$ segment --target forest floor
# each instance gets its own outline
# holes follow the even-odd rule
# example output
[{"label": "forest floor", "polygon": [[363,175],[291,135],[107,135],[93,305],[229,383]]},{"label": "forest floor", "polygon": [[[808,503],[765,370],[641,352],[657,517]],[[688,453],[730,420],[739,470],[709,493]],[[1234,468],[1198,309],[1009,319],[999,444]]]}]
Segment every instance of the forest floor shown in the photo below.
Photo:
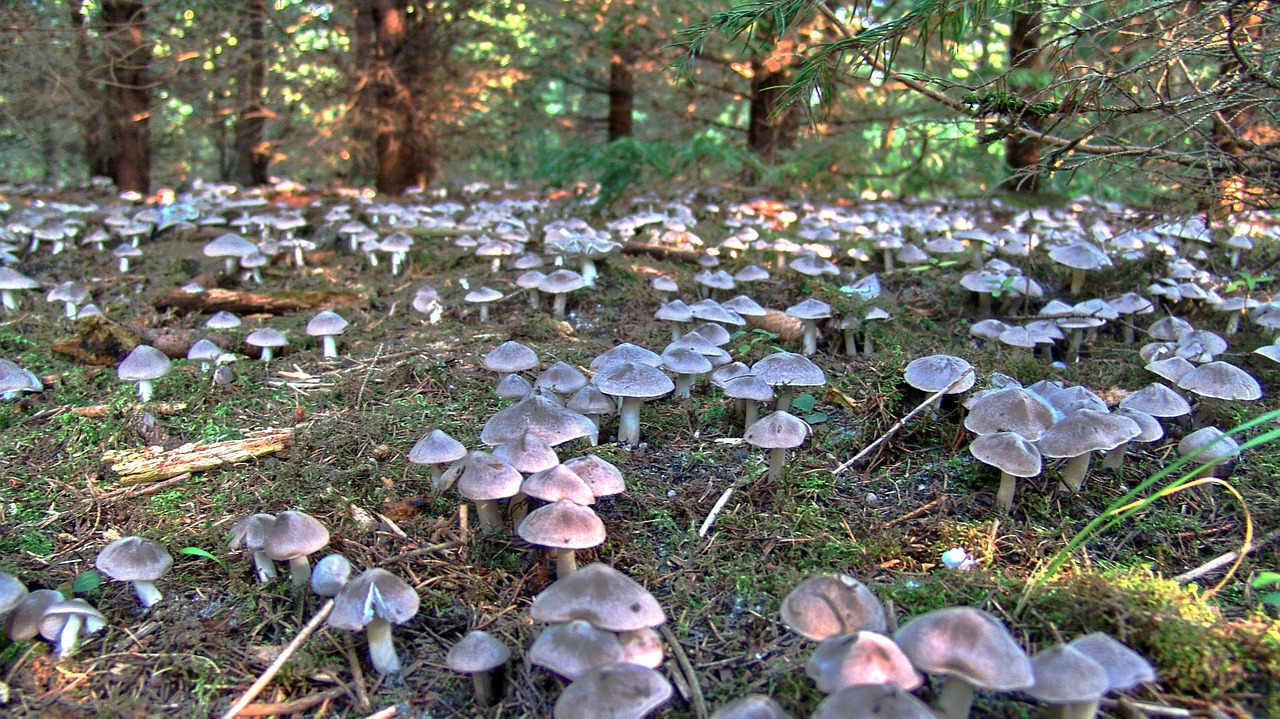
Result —
[{"label": "forest floor", "polygon": [[[483,629],[526,648],[537,632],[526,611],[531,598],[553,580],[554,564],[512,535],[478,533],[464,521],[456,495],[433,496],[427,471],[405,460],[410,446],[437,427],[476,449],[481,424],[501,406],[479,358],[508,338],[578,367],[621,340],[661,349],[670,333],[651,318],[658,304],[648,285],[658,272],[689,280],[696,267],[647,256],[616,255],[605,264],[597,290],[572,296],[567,321],[556,321],[517,297],[498,303],[486,325],[458,302],[461,276],[511,292],[515,286],[444,241],[422,242],[399,278],[343,252],[317,252],[309,268],[269,267],[268,284],[275,289],[355,292],[339,360],[325,360],[303,329],[311,313],[249,317],[244,332],[265,324],[287,331],[295,346],[270,364],[241,358],[232,387],[220,389],[188,361],[156,384],[155,426],[143,427],[133,384],[118,382],[115,371],[48,350],[76,329],[34,296],[23,299],[25,311],[0,317],[0,353],[43,377],[46,391],[0,407],[0,564],[35,587],[77,589],[107,616],[108,625],[66,660],[55,660],[43,642],[20,642],[0,649],[0,678],[11,687],[9,717],[207,717],[227,709],[318,608],[314,596],[294,596],[286,582],[258,585],[246,557],[225,551],[229,526],[250,513],[302,509],[323,521],[333,534],[329,550],[344,553],[358,568],[382,566],[407,579],[421,595],[421,613],[394,633],[407,669],[394,685],[370,673],[362,637],[324,627],[309,639],[259,699],[306,716],[357,717],[400,702],[406,717],[476,717],[468,681],[443,668],[445,651],[469,629]],[[1109,631],[1153,660],[1161,681],[1134,698],[1213,717],[1280,716],[1280,624],[1267,617],[1247,580],[1259,571],[1280,569],[1276,543],[1249,554],[1234,577],[1212,597],[1169,578],[1241,546],[1247,517],[1227,491],[1178,493],[1095,538],[1016,612],[1031,574],[1126,491],[1176,459],[1176,438],[1138,447],[1120,472],[1095,468],[1080,494],[1058,493],[1056,467],[1020,485],[1011,516],[993,511],[997,475],[964,451],[969,439],[955,406],[910,422],[855,471],[834,475],[833,469],[875,440],[923,400],[901,381],[908,360],[941,351],[965,356],[984,382],[996,371],[1029,383],[1046,378],[1086,385],[1110,400],[1150,383],[1134,348],[1104,334],[1064,371],[968,338],[975,313],[951,270],[939,269],[884,277],[892,320],[875,329],[875,356],[850,358],[828,343],[816,357],[830,384],[813,398],[813,434],[778,482],[765,481],[762,455],[744,444],[728,403],[704,384],[687,401],[663,400],[644,406],[640,447],[610,443],[616,420],[606,420],[598,448],[581,441],[559,448],[562,459],[593,451],[622,469],[629,491],[598,503],[610,538],[579,560],[612,563],[646,586],[662,603],[710,709],[749,691],[771,694],[796,716],[806,716],[820,697],[802,670],[813,643],[789,633],[776,618],[780,599],[806,576],[839,571],[859,577],[904,618],[950,604],[975,604],[1001,617],[1029,649],[1096,630]],[[106,255],[44,256],[21,267],[41,280],[88,279],[99,304],[112,318],[141,327],[198,328],[205,316],[155,308],[155,299],[209,264],[193,237],[171,237],[147,246],[142,271],[121,276]],[[293,446],[272,455],[162,483],[124,484],[103,459],[109,450],[231,440],[268,428],[295,428]],[[159,604],[144,612],[127,584],[78,582],[108,540],[135,533],[166,543],[177,558]],[[1250,507],[1255,537],[1280,530],[1280,452],[1261,446],[1238,459],[1226,478]],[[1269,390],[1261,402],[1216,407],[1217,426],[1227,428],[1280,406],[1280,368],[1248,353],[1268,340],[1250,328],[1232,340],[1231,357]],[[501,717],[547,717],[563,681],[516,659]],[[1146,286],[1157,267],[1140,264],[1097,278],[1090,295],[1112,296]],[[784,280],[766,284],[760,304],[781,308],[832,288]],[[426,326],[408,304],[424,282],[439,288],[449,309],[438,324]],[[981,717],[1023,717],[1038,713],[1030,699],[1007,696],[979,698]],[[780,343],[761,333],[745,333],[731,345],[749,363]],[[939,556],[957,545],[977,559],[971,572],[947,570]],[[739,486],[705,537],[698,530],[723,491]],[[679,695],[655,717],[692,717],[695,709]],[[1207,310],[1193,317],[1213,330],[1225,323]],[[1036,275],[1064,283],[1063,273],[1041,266]],[[177,552],[200,547],[218,559]]]}]

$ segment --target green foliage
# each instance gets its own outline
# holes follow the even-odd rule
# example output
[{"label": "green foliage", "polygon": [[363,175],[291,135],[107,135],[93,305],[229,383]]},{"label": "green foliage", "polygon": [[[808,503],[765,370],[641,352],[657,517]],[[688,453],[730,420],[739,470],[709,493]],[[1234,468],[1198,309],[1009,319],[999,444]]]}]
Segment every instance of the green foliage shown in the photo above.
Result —
[{"label": "green foliage", "polygon": [[1252,589],[1261,590],[1270,590],[1259,595],[1258,601],[1264,605],[1270,607],[1273,611],[1280,612],[1280,573],[1269,571],[1259,573],[1251,582]]}]

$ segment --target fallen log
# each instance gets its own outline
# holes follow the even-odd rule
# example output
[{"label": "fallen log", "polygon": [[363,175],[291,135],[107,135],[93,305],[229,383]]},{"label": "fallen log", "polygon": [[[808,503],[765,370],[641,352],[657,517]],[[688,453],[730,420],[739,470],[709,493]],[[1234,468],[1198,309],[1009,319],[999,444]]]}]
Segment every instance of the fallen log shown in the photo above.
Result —
[{"label": "fallen log", "polygon": [[99,366],[109,366],[118,363],[138,344],[150,344],[171,358],[184,359],[191,345],[199,339],[207,339],[222,347],[228,346],[229,341],[225,336],[204,330],[139,327],[113,321],[104,316],[92,316],[77,321],[74,335],[54,341],[50,350],[69,356],[80,363]]},{"label": "fallen log", "polygon": [[118,412],[124,414],[147,411],[163,416],[175,416],[184,413],[187,409],[187,404],[182,402],[174,403],[158,403],[138,404],[122,409],[114,408],[110,405],[93,405],[68,408],[68,412],[87,418],[103,418]]},{"label": "fallen log", "polygon": [[778,335],[780,340],[787,342],[797,342],[803,337],[803,322],[797,318],[788,315],[781,311],[773,309],[766,309],[766,314],[762,316],[750,316],[744,317],[751,327],[768,331]]},{"label": "fallen log", "polygon": [[679,259],[695,263],[703,253],[695,251],[684,250],[640,242],[633,242],[623,245],[621,250],[624,255],[647,255],[661,259]]},{"label": "fallen log", "polygon": [[166,479],[180,474],[200,472],[227,464],[245,461],[283,450],[293,445],[294,428],[279,428],[251,432],[244,439],[205,444],[188,443],[167,451],[160,447],[107,451],[103,458],[120,477],[120,483],[126,485]]},{"label": "fallen log", "polygon": [[347,291],[326,291],[255,293],[214,288],[203,292],[189,293],[179,289],[168,292],[156,298],[153,303],[157,309],[177,309],[190,312],[205,312],[226,311],[238,314],[248,314],[261,313],[277,315],[326,309],[364,307],[367,303],[367,298],[359,293]]}]

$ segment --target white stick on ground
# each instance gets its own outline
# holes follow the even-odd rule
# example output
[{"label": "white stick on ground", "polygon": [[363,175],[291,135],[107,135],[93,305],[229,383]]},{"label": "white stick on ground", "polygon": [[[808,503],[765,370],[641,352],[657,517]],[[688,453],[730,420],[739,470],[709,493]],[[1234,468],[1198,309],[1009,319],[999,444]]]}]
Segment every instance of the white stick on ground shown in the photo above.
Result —
[{"label": "white stick on ground", "polygon": [[293,640],[284,648],[276,659],[235,703],[223,714],[221,719],[234,719],[269,683],[307,638],[320,626],[333,610],[335,600],[329,599],[321,607],[315,616],[307,623]]},{"label": "white stick on ground", "polygon": [[848,469],[873,451],[886,441],[916,416],[933,405],[933,403],[946,394],[955,386],[973,372],[972,367],[958,376],[949,384],[941,390],[932,395],[888,429],[884,434],[853,457],[842,464],[834,470],[832,474],[838,474]]}]

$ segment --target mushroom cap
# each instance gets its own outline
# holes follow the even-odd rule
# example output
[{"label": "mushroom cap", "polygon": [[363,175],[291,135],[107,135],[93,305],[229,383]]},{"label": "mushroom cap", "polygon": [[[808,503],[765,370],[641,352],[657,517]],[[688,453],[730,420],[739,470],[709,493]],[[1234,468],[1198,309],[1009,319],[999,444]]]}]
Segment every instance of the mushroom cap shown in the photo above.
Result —
[{"label": "mushroom cap", "polygon": [[830,305],[814,298],[807,298],[785,310],[785,314],[804,320],[814,321],[814,320],[830,318],[832,315]]},{"label": "mushroom cap", "polygon": [[395,624],[401,624],[412,618],[418,611],[420,599],[415,590],[401,579],[383,569],[373,568],[364,572],[344,586],[334,599],[334,608],[326,623],[341,629],[356,631],[364,628],[371,621],[376,618]]},{"label": "mushroom cap", "polygon": [[621,662],[593,668],[585,672],[562,692],[554,706],[553,719],[640,719],[667,701],[673,692],[669,682],[655,670],[635,664]]},{"label": "mushroom cap", "polygon": [[1172,356],[1150,362],[1143,368],[1170,382],[1179,383],[1182,377],[1195,369],[1195,365],[1180,356]]},{"label": "mushroom cap", "polygon": [[351,564],[343,554],[334,553],[325,556],[318,561],[313,568],[310,580],[311,588],[315,594],[325,597],[335,597],[349,581],[352,570]]},{"label": "mushroom cap", "polygon": [[306,327],[307,334],[313,336],[333,336],[343,333],[350,324],[336,312],[329,310],[323,310],[310,319]]},{"label": "mushroom cap", "polygon": [[864,684],[891,684],[908,691],[915,689],[923,683],[923,679],[900,648],[889,637],[874,632],[861,631],[835,636],[822,641],[806,663],[806,673],[824,694],[829,694],[849,686]]},{"label": "mushroom cap", "polygon": [[588,507],[577,504],[567,499],[562,499],[534,510],[527,515],[517,528],[517,535],[531,544],[550,548],[575,550],[592,548],[601,545],[606,537],[606,530],[600,518]]},{"label": "mushroom cap", "polygon": [[664,372],[648,364],[633,362],[624,362],[603,368],[592,378],[592,383],[604,393],[615,397],[636,398],[643,400],[653,399],[666,395],[674,390],[674,383]]},{"label": "mushroom cap", "polygon": [[1185,334],[1194,331],[1194,327],[1188,322],[1178,317],[1170,315],[1161,318],[1153,322],[1148,328],[1148,333],[1152,339],[1162,341],[1175,341]]},{"label": "mushroom cap", "polygon": [[565,623],[551,625],[543,629],[529,649],[528,660],[532,663],[546,668],[571,680],[575,680],[585,672],[594,667],[625,661],[625,654],[622,646],[615,634],[595,627],[585,620],[573,620]]},{"label": "mushroom cap", "polygon": [[895,641],[918,669],[925,672],[958,677],[978,688],[999,691],[1010,691],[1028,688],[1034,684],[1034,675],[1029,658],[1017,644],[1004,625],[987,613],[971,607],[950,607],[919,615],[901,626],[894,636]]},{"label": "mushroom cap", "polygon": [[0,266],[0,290],[10,290],[33,289],[38,287],[39,283],[32,279],[7,266]]},{"label": "mushroom cap", "polygon": [[815,709],[809,719],[936,719],[937,715],[924,703],[909,693],[893,685],[879,685],[866,684],[847,687],[826,697]]},{"label": "mushroom cap", "polygon": [[780,608],[781,620],[793,631],[809,639],[821,641],[835,636],[864,630],[882,633],[888,626],[883,606],[876,596],[863,584],[851,576],[841,575],[822,575],[806,579],[785,597]]},{"label": "mushroom cap", "polygon": [[6,623],[8,636],[13,641],[25,641],[33,638],[40,633],[41,618],[49,607],[64,601],[63,595],[58,590],[39,589],[30,592],[23,597],[14,608]]},{"label": "mushroom cap", "polygon": [[17,578],[4,572],[0,572],[0,618],[7,615],[17,607],[28,594],[26,586]]},{"label": "mushroom cap", "polygon": [[692,349],[681,347],[669,347],[662,353],[663,365],[666,369],[679,375],[698,375],[709,373],[713,368],[711,361],[704,355]]},{"label": "mushroom cap", "polygon": [[465,301],[471,303],[485,303],[494,302],[503,298],[505,296],[499,291],[487,286],[482,286],[467,293],[464,297]]},{"label": "mushroom cap", "polygon": [[58,601],[49,605],[44,611],[39,621],[39,634],[49,641],[58,641],[60,635],[64,626],[71,617],[78,616],[83,620],[81,634],[92,634],[106,626],[106,619],[104,615],[85,600],[78,597],[63,601]]},{"label": "mushroom cap", "polygon": [[204,256],[213,258],[220,257],[229,257],[242,258],[259,252],[257,246],[240,235],[235,233],[226,233],[206,243],[201,250]]},{"label": "mushroom cap", "polygon": [[118,378],[124,381],[145,381],[158,379],[168,374],[171,367],[171,361],[163,352],[149,345],[141,344],[133,348],[118,367]]},{"label": "mushroom cap", "polygon": [[721,303],[721,306],[745,317],[749,317],[754,316],[758,317],[765,316],[767,313],[764,307],[754,300],[746,295],[739,295]]},{"label": "mushroom cap", "polygon": [[1053,248],[1049,253],[1050,258],[1059,263],[1075,269],[1094,270],[1111,266],[1112,262],[1103,250],[1090,243],[1081,241],[1072,244]]},{"label": "mushroom cap", "polygon": [[654,318],[660,320],[683,323],[691,323],[694,319],[692,311],[687,304],[680,300],[676,299],[661,306],[654,314]]},{"label": "mushroom cap", "polygon": [[980,461],[999,469],[1003,472],[1016,477],[1033,477],[1039,475],[1042,468],[1041,453],[1033,443],[1017,433],[1011,432],[998,432],[979,436],[969,446],[970,453]]},{"label": "mushroom cap", "polygon": [[562,500],[568,500],[576,504],[584,506],[594,504],[595,496],[591,489],[581,477],[560,463],[548,468],[533,472],[521,483],[521,491],[528,496],[548,502],[556,502]]},{"label": "mushroom cap", "polygon": [[1156,417],[1163,417],[1167,418],[1184,416],[1190,413],[1191,409],[1189,404],[1183,397],[1163,383],[1155,382],[1136,392],[1130,394],[1119,402],[1119,408],[1138,410]]},{"label": "mushroom cap", "polygon": [[538,290],[552,294],[558,294],[572,292],[585,287],[585,281],[582,275],[575,271],[567,269],[561,269],[548,274],[540,284]]},{"label": "mushroom cap", "polygon": [[1261,398],[1262,390],[1257,380],[1243,370],[1227,362],[1213,361],[1194,368],[1181,376],[1177,381],[1178,387],[1204,397],[1226,400],[1256,400]]},{"label": "mushroom cap", "polygon": [[494,391],[500,399],[518,401],[527,397],[533,393],[533,385],[521,375],[512,373],[502,376]]},{"label": "mushroom cap", "polygon": [[156,541],[136,536],[129,536],[115,540],[101,550],[96,559],[95,564],[98,570],[112,579],[119,581],[154,581],[164,574],[173,565],[173,559],[164,546]]},{"label": "mushroom cap", "polygon": [[599,433],[596,425],[586,416],[561,406],[553,396],[538,392],[534,392],[512,405],[492,415],[481,430],[480,439],[486,445],[497,446],[524,431],[537,436],[554,446],[583,437],[594,437]]},{"label": "mushroom cap", "polygon": [[786,352],[776,352],[759,360],[751,366],[751,373],[759,377],[775,389],[781,387],[818,387],[826,384],[826,379],[822,369],[808,358],[801,354]]},{"label": "mushroom cap", "polygon": [[514,497],[519,491],[523,477],[515,468],[489,453],[481,451],[471,451],[448,468],[435,483],[436,491],[443,491],[456,484],[458,493],[465,498],[474,501],[490,501]]},{"label": "mushroom cap", "polygon": [[1054,410],[1046,399],[1021,387],[1009,387],[982,393],[967,404],[969,410],[963,425],[969,430],[980,435],[1002,432],[1013,432],[1030,441],[1036,441],[1052,426],[1057,418]]},{"label": "mushroom cap", "polygon": [[228,541],[228,547],[232,549],[242,545],[250,551],[262,551],[269,530],[275,519],[274,515],[263,513],[255,513],[236,523],[230,530]]},{"label": "mushroom cap", "polygon": [[734,399],[740,399],[764,402],[771,401],[776,396],[773,388],[766,382],[753,374],[744,374],[725,381],[722,386],[725,396]]},{"label": "mushroom cap", "polygon": [[626,488],[623,476],[616,466],[595,455],[585,455],[565,461],[562,466],[580,477],[591,490],[595,497],[609,496],[622,493]]},{"label": "mushroom cap", "polygon": [[531,617],[537,622],[548,623],[584,619],[598,627],[613,632],[634,631],[663,624],[666,620],[665,614],[655,598],[639,584],[616,569],[600,563],[592,563],[565,577],[560,578],[535,597],[529,610]]},{"label": "mushroom cap", "polygon": [[223,350],[215,343],[205,338],[201,338],[192,344],[188,351],[187,356],[187,360],[208,362],[215,360],[223,354]]},{"label": "mushroom cap", "polygon": [[241,326],[242,322],[236,315],[226,311],[218,311],[209,317],[204,324],[205,327],[211,329],[233,329]]},{"label": "mushroom cap", "polygon": [[708,335],[714,333],[705,329],[705,325],[683,335],[678,339],[670,343],[664,350],[664,365],[666,353],[674,350],[681,349],[691,350],[704,356],[715,366],[729,363],[731,359],[729,354],[712,340]]},{"label": "mushroom cap", "polygon": [[1086,654],[1068,645],[1056,645],[1037,653],[1031,660],[1035,678],[1034,685],[1024,690],[1026,694],[1050,704],[1061,704],[1098,701],[1109,690],[1106,672],[1101,666]]},{"label": "mushroom cap", "polygon": [[298,557],[307,556],[325,547],[329,541],[329,532],[318,520],[300,511],[290,510],[277,514],[267,530],[262,549],[273,561],[288,561]]},{"label": "mushroom cap", "polygon": [[804,443],[810,432],[810,427],[807,422],[785,411],[776,411],[754,423],[744,434],[744,440],[754,446],[767,449],[787,449],[797,447]]},{"label": "mushroom cap", "polygon": [[1192,460],[1200,464],[1222,462],[1239,454],[1239,445],[1233,438],[1215,427],[1205,427],[1186,435],[1178,444],[1179,455],[1186,456],[1200,449],[1206,448]]},{"label": "mushroom cap", "polygon": [[662,364],[661,357],[655,352],[631,343],[623,343],[613,347],[597,356],[589,365],[590,370],[598,372],[610,365],[631,362],[635,362],[657,367]]},{"label": "mushroom cap", "polygon": [[969,362],[961,358],[944,354],[937,354],[916,359],[909,363],[904,370],[904,378],[909,385],[916,389],[926,392],[939,392],[946,388],[968,371],[968,377],[960,380],[947,394],[956,394],[964,392],[972,387],[976,379]]},{"label": "mushroom cap", "polygon": [[774,699],[765,695],[751,694],[734,700],[722,706],[710,715],[710,719],[793,719]]},{"label": "mushroom cap", "polygon": [[446,666],[453,671],[468,674],[490,671],[505,664],[511,657],[511,651],[501,640],[489,633],[481,630],[472,630],[462,637],[449,651],[446,656]]},{"label": "mushroom cap", "polygon": [[617,633],[617,638],[623,649],[624,661],[655,669],[661,666],[665,658],[662,637],[658,632],[650,628],[644,628],[636,631]]},{"label": "mushroom cap", "polygon": [[586,386],[588,382],[586,376],[577,368],[563,361],[556,361],[543,371],[534,383],[535,387],[547,390],[562,395],[570,395]]},{"label": "mushroom cap", "polygon": [[445,464],[452,463],[464,457],[467,452],[463,444],[440,429],[435,429],[423,437],[414,444],[407,456],[408,461],[417,464]]},{"label": "mushroom cap", "polygon": [[489,371],[501,373],[513,373],[525,371],[538,366],[538,358],[534,350],[518,342],[509,340],[499,345],[485,355],[482,361],[482,366]]},{"label": "mushroom cap", "polygon": [[244,340],[246,344],[258,347],[280,347],[288,345],[288,341],[285,335],[280,331],[269,327],[265,327],[257,330],[248,335]]},{"label": "mushroom cap", "polygon": [[80,304],[87,300],[90,296],[86,288],[74,281],[67,281],[58,284],[48,293],[46,297],[49,302],[67,302]]},{"label": "mushroom cap", "polygon": [[1136,409],[1120,407],[1115,410],[1113,414],[1131,419],[1139,426],[1141,432],[1130,441],[1145,443],[1154,442],[1164,437],[1164,429],[1157,419],[1151,414]]},{"label": "mushroom cap", "polygon": [[1139,435],[1141,431],[1140,426],[1130,418],[1115,414],[1080,408],[1053,425],[1038,441],[1039,449],[1044,456],[1056,458],[1074,457],[1093,451],[1107,451],[1115,448]]},{"label": "mushroom cap", "polygon": [[575,392],[566,402],[566,408],[585,415],[605,415],[612,414],[618,410],[614,400],[593,385],[588,384]]},{"label": "mushroom cap", "polygon": [[1099,632],[1078,637],[1067,645],[1087,655],[1102,667],[1107,676],[1108,688],[1112,691],[1123,691],[1142,683],[1153,682],[1156,678],[1155,670],[1147,660],[1126,645],[1107,634]]},{"label": "mushroom cap", "polygon": [[527,475],[550,469],[560,464],[559,457],[549,443],[536,435],[529,434],[527,430],[518,434],[494,448],[492,455],[505,462],[519,472]]}]

